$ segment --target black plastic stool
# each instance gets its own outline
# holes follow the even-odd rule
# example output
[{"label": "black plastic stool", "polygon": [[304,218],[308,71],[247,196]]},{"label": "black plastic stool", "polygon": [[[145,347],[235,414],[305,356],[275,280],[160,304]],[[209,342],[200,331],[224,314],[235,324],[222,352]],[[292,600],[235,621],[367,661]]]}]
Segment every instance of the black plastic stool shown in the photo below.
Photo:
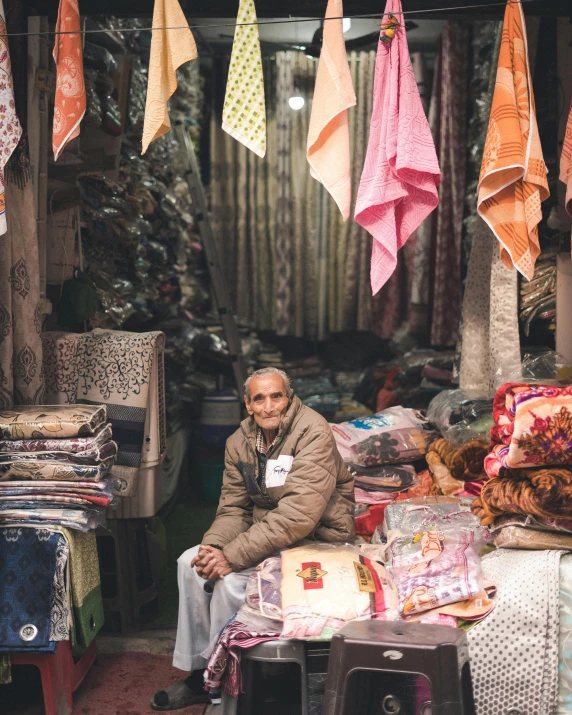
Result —
[{"label": "black plastic stool", "polygon": [[432,701],[425,704],[425,712],[435,715],[475,715],[469,660],[468,644],[465,632],[454,628],[406,622],[353,621],[332,638],[328,673],[323,704],[322,715],[351,715],[358,711],[356,699],[364,700],[365,695],[364,675],[370,683],[378,681],[374,697],[377,703],[376,709],[367,703],[360,704],[359,712],[387,715],[418,715],[419,711],[414,702],[415,685],[420,675],[427,679],[430,688]]}]

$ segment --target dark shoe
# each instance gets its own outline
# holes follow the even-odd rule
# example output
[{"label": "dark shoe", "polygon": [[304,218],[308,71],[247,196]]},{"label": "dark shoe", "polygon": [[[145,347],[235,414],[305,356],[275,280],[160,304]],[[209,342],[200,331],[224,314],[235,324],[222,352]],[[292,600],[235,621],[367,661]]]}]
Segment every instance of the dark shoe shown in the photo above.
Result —
[{"label": "dark shoe", "polygon": [[175,683],[164,690],[157,692],[150,703],[150,707],[157,711],[168,711],[181,709],[196,704],[209,704],[211,701],[209,694],[204,691],[199,693],[193,691],[184,679]]}]

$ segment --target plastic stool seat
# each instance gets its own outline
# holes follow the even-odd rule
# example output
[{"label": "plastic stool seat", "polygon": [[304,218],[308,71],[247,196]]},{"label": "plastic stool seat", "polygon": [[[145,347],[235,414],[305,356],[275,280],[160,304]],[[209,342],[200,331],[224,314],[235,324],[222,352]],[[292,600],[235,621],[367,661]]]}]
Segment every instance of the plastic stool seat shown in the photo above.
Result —
[{"label": "plastic stool seat", "polygon": [[34,665],[40,670],[45,711],[45,715],[71,715],[73,707],[73,694],[84,680],[97,655],[97,647],[95,639],[84,652],[78,661],[74,662],[69,641],[62,641],[58,644],[55,653],[25,652],[11,653],[10,658],[12,666],[25,665]]},{"label": "plastic stool seat", "polygon": [[[392,680],[385,679],[384,686],[393,689],[393,685],[387,686],[387,682],[396,683],[395,673],[407,676],[423,676],[429,683],[431,694],[431,715],[475,715],[470,675],[468,643],[465,632],[454,628],[407,622],[390,622],[371,620],[350,623],[333,636],[323,706],[322,715],[346,715],[355,709],[350,690],[351,676],[359,671],[366,671],[370,673],[391,674]],[[388,697],[398,702],[399,698],[387,693]],[[389,708],[387,713],[402,711]]]},{"label": "plastic stool seat", "polygon": [[[296,663],[300,666],[301,674],[301,715],[308,715],[308,678],[306,660],[305,643],[301,641],[287,640],[274,640],[261,643],[249,649],[241,649],[241,665],[245,696],[245,706],[244,710],[247,715],[251,715],[253,708],[252,704],[253,698],[253,673],[252,663],[256,662],[273,663]],[[238,711],[238,699],[223,692],[222,699],[222,715],[235,715]]]}]

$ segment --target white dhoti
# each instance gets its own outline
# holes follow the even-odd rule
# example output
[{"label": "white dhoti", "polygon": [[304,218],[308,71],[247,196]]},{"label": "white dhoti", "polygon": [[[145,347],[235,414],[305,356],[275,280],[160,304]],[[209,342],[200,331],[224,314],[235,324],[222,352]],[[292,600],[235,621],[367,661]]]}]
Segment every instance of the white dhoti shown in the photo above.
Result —
[{"label": "white dhoti", "polygon": [[200,547],[196,546],[184,552],[178,559],[179,610],[176,642],[172,666],[185,671],[192,671],[206,668],[210,656],[221,630],[236,613],[244,602],[248,577],[255,569],[251,568],[237,573],[231,573],[215,583],[213,593],[205,591],[206,581],[199,576],[191,565],[192,560],[197,556]]}]

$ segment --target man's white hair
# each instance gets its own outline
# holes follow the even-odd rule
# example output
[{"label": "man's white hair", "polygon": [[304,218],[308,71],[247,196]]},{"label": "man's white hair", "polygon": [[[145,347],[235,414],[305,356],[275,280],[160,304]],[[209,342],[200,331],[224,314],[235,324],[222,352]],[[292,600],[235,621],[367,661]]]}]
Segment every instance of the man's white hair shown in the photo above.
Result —
[{"label": "man's white hair", "polygon": [[284,371],[274,367],[266,367],[268,368],[263,368],[256,371],[245,380],[244,389],[246,398],[249,403],[251,398],[250,389],[251,381],[256,378],[265,377],[273,375],[278,375],[283,379],[286,391],[286,396],[289,398],[292,394],[292,390],[289,377]]}]

